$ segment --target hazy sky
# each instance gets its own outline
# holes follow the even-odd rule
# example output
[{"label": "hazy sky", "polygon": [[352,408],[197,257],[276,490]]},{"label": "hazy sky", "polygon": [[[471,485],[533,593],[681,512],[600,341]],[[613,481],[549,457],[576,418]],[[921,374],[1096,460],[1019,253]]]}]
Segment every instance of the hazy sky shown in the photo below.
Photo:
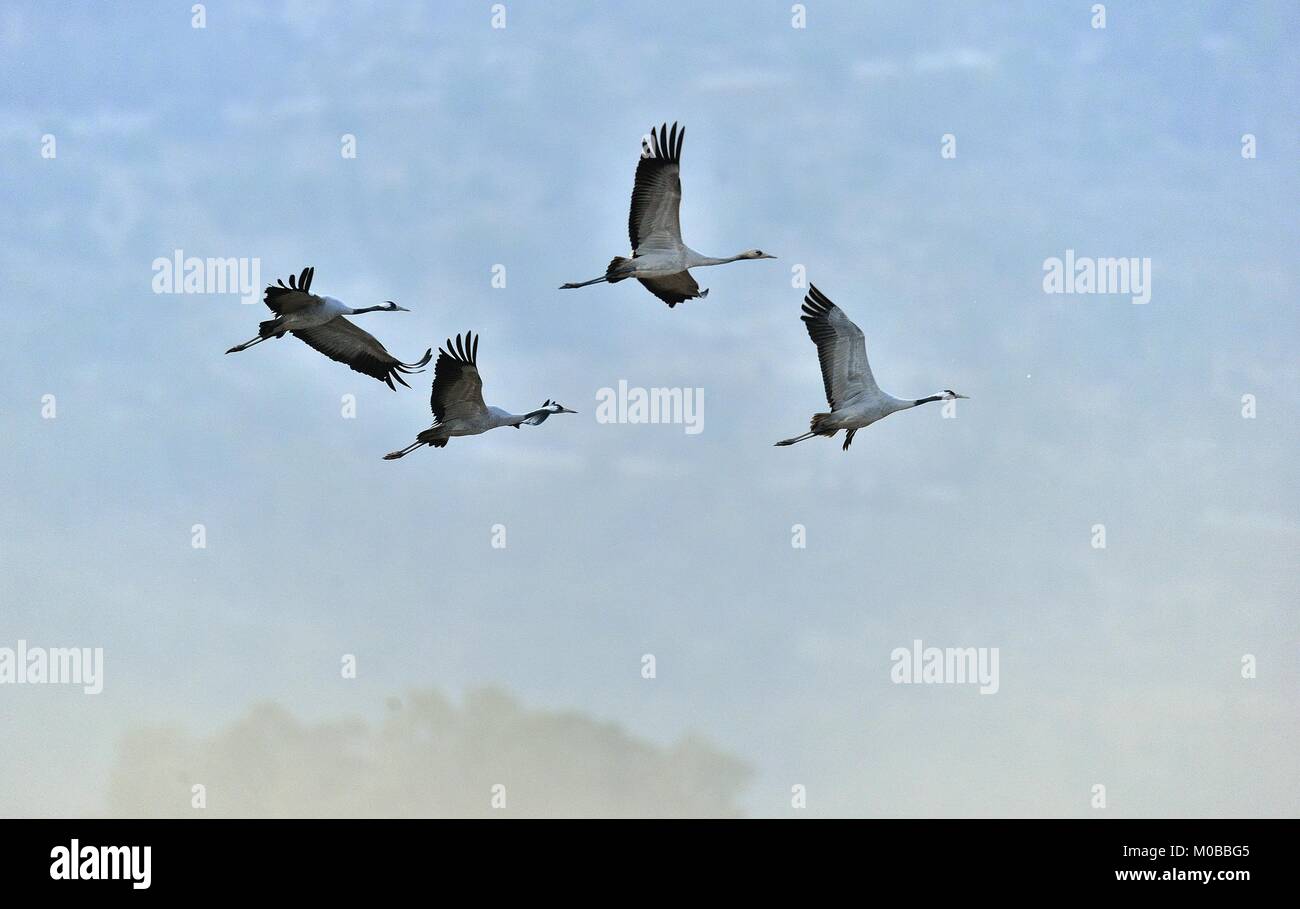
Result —
[{"label": "hazy sky", "polygon": [[[0,403],[0,646],[103,647],[105,691],[0,684],[0,815],[175,813],[176,792],[132,772],[153,727],[236,749],[249,722],[293,730],[358,720],[373,732],[412,690],[460,700],[487,685],[507,692],[521,803],[578,805],[637,814],[648,778],[664,786],[697,740],[729,758],[682,790],[681,812],[768,815],[1295,815],[1300,804],[1300,681],[1297,292],[1300,13],[1295,4],[1107,3],[1106,28],[1092,28],[1089,3],[808,3],[806,28],[792,28],[791,3],[576,3],[506,2],[506,28],[493,29],[491,3],[212,3],[197,30],[188,3],[6,3],[0,15],[0,275],[8,331]],[[522,412],[552,397],[582,413],[382,462],[429,423],[427,372],[396,394],[288,338],[225,357],[268,313],[231,295],[154,295],[152,262],[179,249],[196,256],[260,258],[264,283],[315,265],[315,289],[361,307],[393,299],[413,312],[356,317],[405,360],[460,330],[478,330],[487,402]],[[710,297],[669,309],[633,282],[559,292],[627,251],[626,212],[641,135],[663,120],[684,122],[682,228],[691,247],[718,256],[757,246],[781,258],[698,271]],[[863,328],[880,385],[906,398],[950,387],[969,395],[951,420],[930,404],[859,432],[849,453],[822,439],[775,449],[825,406],[815,352],[799,321],[798,265]],[[1043,261],[1066,255],[1150,258],[1152,300],[1043,293]],[[1000,687],[892,684],[890,652],[920,639],[926,646],[999,648]],[[618,385],[703,388],[703,428],[597,423],[596,394]],[[581,773],[548,776],[568,740]],[[182,757],[156,774],[184,782],[196,772]],[[570,715],[601,733],[565,736]],[[358,678],[341,678],[341,655],[356,655]],[[1090,808],[1094,784],[1106,786],[1107,808]],[[416,755],[393,778],[428,772]],[[277,811],[318,813],[284,796]]]}]

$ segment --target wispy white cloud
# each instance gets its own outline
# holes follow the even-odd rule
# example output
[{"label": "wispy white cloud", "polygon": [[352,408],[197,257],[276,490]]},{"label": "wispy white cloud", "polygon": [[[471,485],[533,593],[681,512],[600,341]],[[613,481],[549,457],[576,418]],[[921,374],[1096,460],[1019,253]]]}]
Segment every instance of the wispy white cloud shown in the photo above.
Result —
[{"label": "wispy white cloud", "polygon": [[934,51],[921,52],[909,57],[863,59],[853,65],[853,74],[858,80],[869,81],[900,78],[910,74],[925,75],[961,71],[991,71],[999,66],[1000,59],[997,53],[971,47],[958,47]]}]

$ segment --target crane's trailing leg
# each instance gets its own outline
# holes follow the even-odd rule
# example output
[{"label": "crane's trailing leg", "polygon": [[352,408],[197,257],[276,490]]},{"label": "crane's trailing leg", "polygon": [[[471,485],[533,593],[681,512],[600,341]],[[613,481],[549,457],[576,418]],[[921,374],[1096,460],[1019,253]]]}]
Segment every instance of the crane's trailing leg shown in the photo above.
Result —
[{"label": "crane's trailing leg", "polygon": [[583,287],[606,282],[608,279],[604,277],[597,278],[582,282],[572,282],[563,284],[560,289],[570,289]]},{"label": "crane's trailing leg", "polygon": [[582,282],[562,284],[561,289],[569,289],[587,286],[603,282],[614,283],[633,276],[635,269],[632,259],[618,256],[611,261],[604,276]]},{"label": "crane's trailing leg", "polygon": [[[832,413],[815,413],[810,422],[810,431],[800,436],[778,442],[774,445],[781,446],[791,445],[803,440],[817,436],[833,437],[838,432],[840,427],[831,425]],[[852,440],[852,434],[857,430],[849,430],[848,438],[844,447],[847,449],[848,442]]]},{"label": "crane's trailing leg", "polygon": [[239,352],[247,349],[267,339],[267,336],[259,336],[255,338],[235,346],[226,351],[227,354],[235,352]]},{"label": "crane's trailing leg", "polygon": [[230,349],[225,353],[239,352],[257,344],[262,341],[272,337],[281,338],[285,332],[285,318],[281,316],[276,318],[259,323],[259,336]]},{"label": "crane's trailing leg", "polygon": [[382,457],[385,460],[391,460],[398,459],[428,443],[418,441],[413,443],[405,448],[391,452]]}]

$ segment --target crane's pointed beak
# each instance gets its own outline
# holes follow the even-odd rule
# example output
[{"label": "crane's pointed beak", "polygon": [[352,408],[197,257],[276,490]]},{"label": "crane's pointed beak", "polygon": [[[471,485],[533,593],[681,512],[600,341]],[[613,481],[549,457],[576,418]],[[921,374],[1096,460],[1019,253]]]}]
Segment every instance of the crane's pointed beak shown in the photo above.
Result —
[{"label": "crane's pointed beak", "polygon": [[408,312],[411,311],[407,308],[396,304],[392,301],[387,301],[389,305],[393,306],[396,311],[404,311]]},{"label": "crane's pointed beak", "polygon": [[577,414],[578,411],[566,408],[561,405],[561,413],[568,413]]},{"label": "crane's pointed beak", "polygon": [[778,257],[774,255],[770,254],[764,254],[759,258],[768,259],[777,259]]}]

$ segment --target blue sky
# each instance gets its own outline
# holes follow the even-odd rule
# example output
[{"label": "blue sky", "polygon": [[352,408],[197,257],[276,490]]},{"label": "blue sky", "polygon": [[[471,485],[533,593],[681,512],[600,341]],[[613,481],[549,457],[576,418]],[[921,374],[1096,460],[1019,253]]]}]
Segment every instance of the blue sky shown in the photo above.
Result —
[{"label": "blue sky", "polygon": [[[807,28],[792,29],[790,3],[655,4],[507,3],[507,28],[492,29],[490,3],[210,3],[205,29],[191,28],[190,4],[6,4],[0,20],[0,270],[10,343],[3,359],[0,641],[105,648],[106,690],[95,698],[55,686],[0,689],[0,814],[103,813],[122,735],[161,723],[209,736],[267,700],[308,721],[382,715],[386,697],[428,687],[452,696],[493,684],[537,710],[574,710],[664,748],[693,733],[752,767],[741,802],[748,814],[788,816],[791,784],[807,785],[810,815],[1088,815],[1091,786],[1106,784],[1112,816],[1294,814],[1297,803],[1297,424],[1297,12],[1294,4],[1108,3],[1106,29],[1092,29],[1087,4],[808,3]],[[316,289],[361,307],[392,298],[413,312],[356,319],[408,360],[456,331],[477,330],[487,401],[520,412],[553,397],[583,413],[381,462],[429,422],[427,374],[397,395],[288,339],[227,356],[266,313],[231,296],[154,296],[151,263],[179,248],[194,256],[259,256],[266,281],[315,265]],[[685,123],[682,224],[688,244],[714,256],[759,246],[781,258],[699,271],[710,297],[669,310],[633,283],[558,292],[626,251],[626,210],[641,134],[664,120]],[[815,353],[799,321],[798,265],[863,328],[880,385],[905,398],[951,387],[971,396],[949,420],[931,405],[863,430],[849,453],[821,440],[773,449],[824,406]],[[890,684],[890,651],[919,638],[932,645],[999,647],[1001,690]],[[1152,300],[1043,294],[1042,262],[1065,253],[1151,258]],[[596,394],[618,384],[704,388],[704,430],[596,423]],[[359,678],[339,679],[341,653],[358,655]],[[656,654],[657,679],[640,678],[643,653]],[[1258,678],[1240,678],[1242,655],[1258,658]],[[507,526],[507,549],[490,547],[492,525]],[[807,527],[807,549],[791,548],[791,525]],[[191,548],[193,524],[206,525],[208,548]],[[42,396],[56,396],[57,419],[41,419]],[[340,157],[342,135],[356,136],[357,158]],[[957,157],[940,157],[943,135],[956,136]]]}]

